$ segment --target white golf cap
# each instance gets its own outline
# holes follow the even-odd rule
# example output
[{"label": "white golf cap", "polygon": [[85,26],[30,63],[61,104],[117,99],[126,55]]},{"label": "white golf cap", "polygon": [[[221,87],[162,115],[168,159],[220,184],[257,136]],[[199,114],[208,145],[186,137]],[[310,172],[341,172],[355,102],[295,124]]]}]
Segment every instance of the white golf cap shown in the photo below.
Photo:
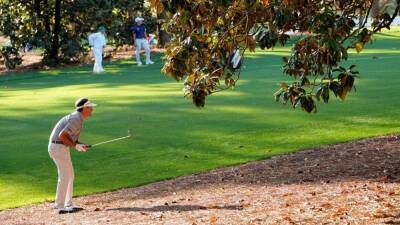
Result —
[{"label": "white golf cap", "polygon": [[140,17],[136,17],[135,20],[136,24],[138,22],[144,21],[144,18]]},{"label": "white golf cap", "polygon": [[96,104],[91,102],[86,98],[81,98],[77,100],[75,104],[75,107],[76,109],[80,109],[86,107],[94,107],[98,105]]}]

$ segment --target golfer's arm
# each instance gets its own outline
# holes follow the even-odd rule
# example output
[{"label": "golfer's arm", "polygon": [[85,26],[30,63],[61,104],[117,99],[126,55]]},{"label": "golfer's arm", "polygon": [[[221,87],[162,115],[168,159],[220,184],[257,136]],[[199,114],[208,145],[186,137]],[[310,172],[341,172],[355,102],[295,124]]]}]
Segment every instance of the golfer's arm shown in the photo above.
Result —
[{"label": "golfer's arm", "polygon": [[70,136],[67,132],[64,131],[60,133],[59,137],[63,143],[69,146],[70,147],[75,147],[76,143],[72,140]]}]

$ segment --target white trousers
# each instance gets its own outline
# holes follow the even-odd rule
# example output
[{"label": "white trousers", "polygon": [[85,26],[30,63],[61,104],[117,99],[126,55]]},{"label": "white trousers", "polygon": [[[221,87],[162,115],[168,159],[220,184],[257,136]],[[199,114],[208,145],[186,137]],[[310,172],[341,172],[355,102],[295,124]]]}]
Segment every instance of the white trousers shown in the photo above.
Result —
[{"label": "white trousers", "polygon": [[58,179],[56,196],[55,203],[55,207],[60,208],[66,207],[68,206],[72,206],[73,187],[74,175],[74,171],[71,159],[69,147],[61,144],[57,144],[49,143],[48,150],[50,156],[53,160],[57,167],[58,173]]},{"label": "white trousers", "polygon": [[102,66],[102,61],[103,55],[102,57],[103,49],[102,47],[93,47],[93,52],[95,60],[93,71],[95,73],[99,73],[104,71],[103,67]]},{"label": "white trousers", "polygon": [[151,62],[150,57],[150,48],[148,44],[146,39],[142,38],[144,39],[135,39],[136,53],[136,62],[139,63],[139,62],[141,63],[140,53],[142,48],[144,48],[146,56],[146,63],[150,63]]}]

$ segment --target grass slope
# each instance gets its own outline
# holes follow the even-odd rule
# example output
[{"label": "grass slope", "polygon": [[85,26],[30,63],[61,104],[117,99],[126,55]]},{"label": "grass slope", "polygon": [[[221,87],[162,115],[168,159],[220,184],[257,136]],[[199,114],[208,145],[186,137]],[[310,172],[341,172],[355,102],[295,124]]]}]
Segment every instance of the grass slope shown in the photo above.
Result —
[{"label": "grass slope", "polygon": [[52,128],[57,120],[71,111],[75,100],[82,96],[87,96],[99,105],[90,119],[86,121],[81,140],[93,143],[125,135],[130,127],[134,133],[134,139],[112,143],[95,148],[85,154],[72,151],[75,170],[75,196],[140,185],[186,174],[195,173],[229,165],[267,158],[277,154],[282,154],[310,147],[400,131],[399,87],[400,53],[400,29],[377,36],[379,40],[360,54],[352,54],[347,64],[358,64],[362,79],[356,81],[357,93],[352,92],[346,101],[332,100],[329,105],[318,104],[318,114],[310,115],[274,102],[273,95],[280,80],[291,80],[281,74],[281,56],[288,54],[289,48],[277,48],[272,51],[259,51],[248,55],[241,79],[236,89],[216,94],[208,98],[206,108],[202,110],[193,107],[190,102],[182,97],[182,85],[160,74],[161,61],[158,57],[156,65],[139,67],[130,61],[106,63],[107,74],[91,75],[91,66],[76,67],[57,70],[27,73],[0,77],[0,210],[31,203],[54,199],[56,180],[56,169],[47,152],[47,140]]}]

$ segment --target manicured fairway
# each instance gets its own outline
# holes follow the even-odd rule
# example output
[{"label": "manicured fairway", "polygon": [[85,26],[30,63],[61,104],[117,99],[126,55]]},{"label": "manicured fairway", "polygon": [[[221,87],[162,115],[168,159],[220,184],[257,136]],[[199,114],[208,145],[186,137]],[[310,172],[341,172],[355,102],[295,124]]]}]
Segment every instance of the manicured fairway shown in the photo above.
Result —
[{"label": "manicured fairway", "polygon": [[344,102],[334,99],[327,105],[319,103],[317,114],[311,115],[274,102],[273,95],[280,80],[291,80],[281,74],[282,56],[288,54],[290,48],[277,48],[273,51],[259,51],[248,55],[240,82],[234,90],[218,93],[208,98],[205,109],[199,110],[182,97],[182,85],[160,74],[161,59],[157,59],[155,65],[138,67],[131,61],[106,63],[107,74],[91,75],[91,66],[87,66],[12,75],[0,78],[0,210],[30,203],[53,199],[56,185],[56,169],[47,152],[47,141],[52,128],[57,120],[72,110],[75,99],[85,95],[99,105],[85,125],[81,140],[92,143],[126,135],[127,130],[131,127],[135,138],[97,147],[85,154],[72,151],[75,170],[75,196],[140,185],[186,174],[197,173],[215,168],[257,160],[310,147],[396,132],[400,132],[400,76],[400,28],[378,36],[378,41],[360,54],[352,54],[347,64],[357,64],[362,77],[356,83],[357,92],[352,92]]}]

